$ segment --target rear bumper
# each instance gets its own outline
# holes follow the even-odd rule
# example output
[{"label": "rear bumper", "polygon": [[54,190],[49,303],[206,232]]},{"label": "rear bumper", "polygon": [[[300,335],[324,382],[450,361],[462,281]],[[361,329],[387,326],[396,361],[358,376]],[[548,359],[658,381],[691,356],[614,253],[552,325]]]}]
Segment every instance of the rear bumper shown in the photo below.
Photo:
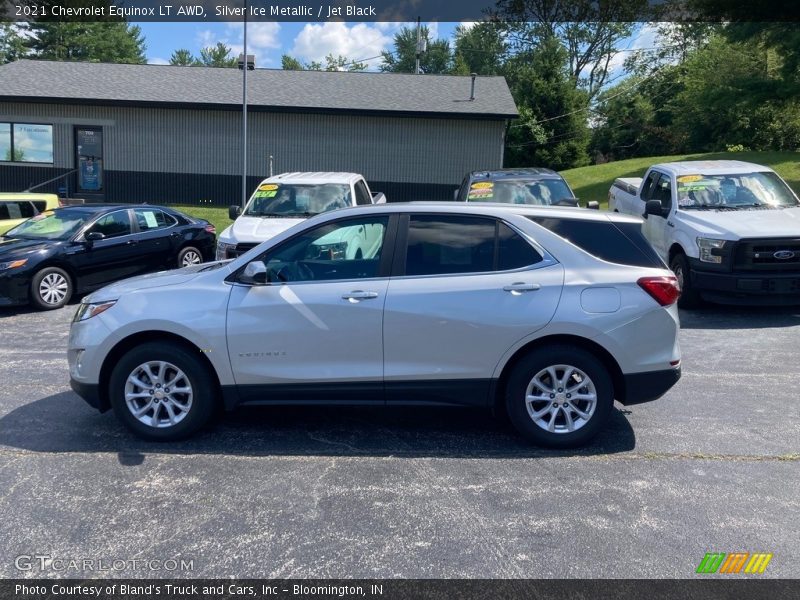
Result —
[{"label": "rear bumper", "polygon": [[704,299],[725,304],[788,305],[800,304],[800,272],[772,273],[762,273],[753,271],[725,272],[714,272],[703,269],[700,262],[695,259],[691,261],[690,275],[692,283]]},{"label": "rear bumper", "polygon": [[658,399],[662,396],[677,383],[681,376],[681,368],[679,366],[671,369],[631,374],[624,375],[625,389],[624,397],[618,400],[626,406],[644,403]]}]

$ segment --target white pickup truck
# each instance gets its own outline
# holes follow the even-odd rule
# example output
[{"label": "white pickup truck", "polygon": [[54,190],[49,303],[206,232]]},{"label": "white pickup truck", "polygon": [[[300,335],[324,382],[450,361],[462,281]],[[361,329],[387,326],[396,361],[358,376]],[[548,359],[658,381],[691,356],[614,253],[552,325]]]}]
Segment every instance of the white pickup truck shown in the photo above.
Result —
[{"label": "white pickup truck", "polygon": [[643,216],[643,234],[678,277],[682,289],[681,306],[689,308],[705,300],[721,303],[775,305],[800,304],[800,201],[786,183],[770,168],[746,162],[722,160],[718,161],[690,161],[659,164],[650,167],[643,178],[622,178],[615,181],[609,192],[609,210]]},{"label": "white pickup truck", "polygon": [[[372,193],[363,176],[355,173],[315,172],[293,172],[274,176],[262,181],[251,196],[243,211],[236,205],[229,207],[229,216],[235,222],[218,236],[216,260],[235,258],[307,218],[323,212],[353,206],[385,203],[386,199],[383,193]],[[356,258],[360,252],[363,257],[378,242],[370,238],[370,231],[354,231],[355,239],[337,240],[335,244],[338,252],[343,248],[349,258]]]}]

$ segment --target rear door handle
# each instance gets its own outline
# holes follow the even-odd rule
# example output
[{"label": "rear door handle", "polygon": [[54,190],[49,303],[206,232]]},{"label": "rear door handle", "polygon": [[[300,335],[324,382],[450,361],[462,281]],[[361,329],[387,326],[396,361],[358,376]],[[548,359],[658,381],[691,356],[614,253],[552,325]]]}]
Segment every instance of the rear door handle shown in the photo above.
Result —
[{"label": "rear door handle", "polygon": [[365,291],[357,290],[342,295],[342,299],[347,300],[352,303],[356,303],[362,300],[373,299],[377,298],[380,295],[376,292]]},{"label": "rear door handle", "polygon": [[127,244],[128,245],[132,245],[137,244],[140,242],[136,239],[131,239],[126,242]]},{"label": "rear door handle", "polygon": [[526,292],[539,290],[541,288],[540,284],[534,283],[515,282],[515,283],[503,287],[503,290],[511,293],[517,295],[521,294]]}]

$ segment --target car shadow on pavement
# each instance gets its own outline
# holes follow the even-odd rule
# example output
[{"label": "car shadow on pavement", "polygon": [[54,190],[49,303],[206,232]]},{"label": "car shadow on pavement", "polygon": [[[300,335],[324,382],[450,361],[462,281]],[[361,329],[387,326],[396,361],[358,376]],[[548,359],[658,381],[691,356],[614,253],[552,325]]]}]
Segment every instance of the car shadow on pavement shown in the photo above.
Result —
[{"label": "car shadow on pavement", "polygon": [[576,450],[550,450],[530,445],[517,435],[504,419],[492,418],[487,410],[475,409],[415,407],[243,407],[223,416],[218,424],[183,442],[155,443],[140,440],[125,430],[112,413],[99,414],[71,392],[63,392],[20,406],[0,418],[0,445],[33,452],[50,453],[117,453],[121,465],[135,465],[143,463],[147,454],[197,455],[208,454],[255,456],[329,456],[481,458],[522,458],[602,455],[630,451],[635,447],[635,434],[623,411],[615,407],[606,427],[590,445]]},{"label": "car shadow on pavement", "polygon": [[784,307],[748,307],[713,305],[706,305],[697,309],[680,311],[681,329],[712,329],[716,330],[733,329],[749,329],[780,328],[796,326],[800,326],[800,306]]}]

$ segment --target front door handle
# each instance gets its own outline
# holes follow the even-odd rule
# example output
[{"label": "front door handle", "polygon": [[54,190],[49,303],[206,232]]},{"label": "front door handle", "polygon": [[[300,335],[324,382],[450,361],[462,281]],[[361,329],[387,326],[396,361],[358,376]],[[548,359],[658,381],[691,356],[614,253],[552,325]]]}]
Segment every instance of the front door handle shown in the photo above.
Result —
[{"label": "front door handle", "polygon": [[140,242],[136,239],[131,239],[126,242],[127,245],[134,245],[139,243]]},{"label": "front door handle", "polygon": [[534,283],[515,282],[515,283],[503,287],[504,291],[510,292],[515,295],[519,295],[526,292],[539,290],[541,288],[540,284]]},{"label": "front door handle", "polygon": [[356,303],[362,300],[373,299],[377,298],[380,295],[376,292],[365,291],[359,290],[355,290],[353,291],[342,295],[342,299],[347,300],[352,303]]}]

